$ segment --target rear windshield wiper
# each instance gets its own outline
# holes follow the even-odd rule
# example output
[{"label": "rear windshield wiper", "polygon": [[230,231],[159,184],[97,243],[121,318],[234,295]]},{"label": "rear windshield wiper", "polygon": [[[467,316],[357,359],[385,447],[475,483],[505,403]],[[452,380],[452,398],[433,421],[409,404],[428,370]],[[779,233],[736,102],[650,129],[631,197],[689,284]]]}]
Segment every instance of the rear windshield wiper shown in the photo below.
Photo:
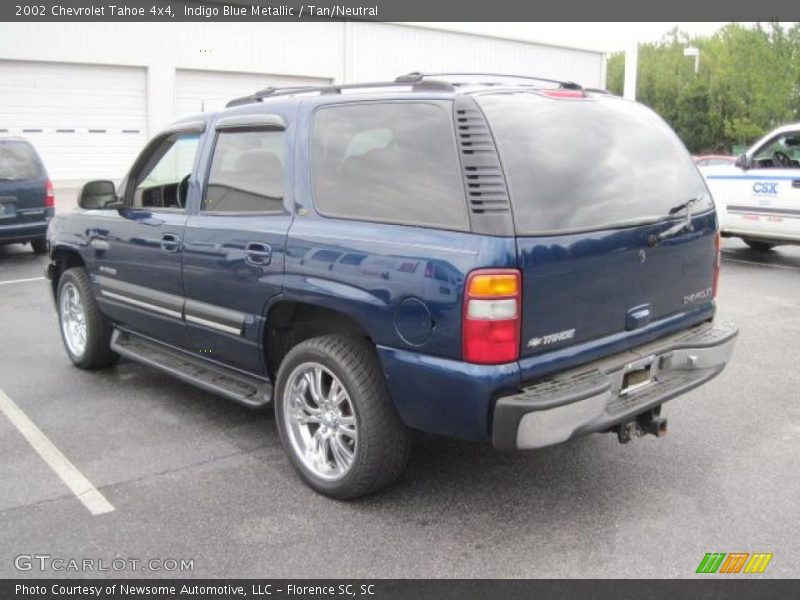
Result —
[{"label": "rear windshield wiper", "polygon": [[701,196],[691,199],[683,203],[671,208],[668,212],[668,216],[674,215],[683,210],[687,211],[683,220],[669,228],[657,234],[653,234],[648,237],[648,242],[650,246],[654,246],[665,239],[672,237],[676,235],[685,229],[693,231],[692,218],[692,207],[701,200],[705,196]]}]

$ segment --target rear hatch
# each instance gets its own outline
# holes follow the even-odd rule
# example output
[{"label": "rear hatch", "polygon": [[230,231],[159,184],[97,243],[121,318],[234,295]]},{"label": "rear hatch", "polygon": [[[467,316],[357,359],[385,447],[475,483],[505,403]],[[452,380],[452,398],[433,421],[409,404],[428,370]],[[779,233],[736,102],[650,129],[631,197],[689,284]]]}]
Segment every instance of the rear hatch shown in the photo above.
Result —
[{"label": "rear hatch", "polygon": [[32,146],[24,140],[10,139],[0,140],[0,225],[16,224],[43,221],[45,213],[45,202],[47,177],[42,164]]},{"label": "rear hatch", "polygon": [[[638,332],[667,318],[690,325],[701,312],[707,316],[712,301],[716,259],[716,216],[704,182],[682,143],[667,125],[648,108],[609,95],[560,91],[555,96],[533,92],[490,93],[477,97],[493,133],[507,181],[517,240],[517,258],[523,277],[523,301],[520,356],[527,357],[595,340],[633,340]],[[691,226],[653,245],[652,237],[687,219],[687,209],[678,208],[691,199],[698,199],[691,207]]]}]

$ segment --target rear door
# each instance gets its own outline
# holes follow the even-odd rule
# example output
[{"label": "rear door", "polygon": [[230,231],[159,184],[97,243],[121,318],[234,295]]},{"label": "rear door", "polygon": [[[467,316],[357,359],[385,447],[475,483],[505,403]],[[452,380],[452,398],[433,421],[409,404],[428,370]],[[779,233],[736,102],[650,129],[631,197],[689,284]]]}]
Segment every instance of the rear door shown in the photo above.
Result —
[{"label": "rear door", "polygon": [[202,356],[254,374],[264,375],[261,347],[262,326],[268,301],[281,290],[287,232],[292,220],[289,208],[291,175],[285,167],[289,149],[285,122],[280,115],[259,115],[224,117],[216,124],[206,180],[202,185],[202,193],[197,212],[190,217],[186,226],[183,262],[183,278],[186,297],[185,317],[195,351]]},{"label": "rear door", "polygon": [[21,225],[43,221],[45,217],[45,203],[47,176],[42,163],[31,145],[23,139],[0,140],[0,226]]},{"label": "rear door", "polygon": [[[705,184],[680,141],[663,121],[647,108],[618,98],[560,90],[552,96],[529,92],[486,95],[478,98],[494,134],[509,190],[517,238],[518,264],[523,274],[522,357],[603,338],[617,339],[666,318],[690,320],[693,309],[707,308],[711,301],[716,257],[716,218]],[[685,219],[687,211],[677,208],[694,198],[692,227],[653,246],[651,237]]]}]

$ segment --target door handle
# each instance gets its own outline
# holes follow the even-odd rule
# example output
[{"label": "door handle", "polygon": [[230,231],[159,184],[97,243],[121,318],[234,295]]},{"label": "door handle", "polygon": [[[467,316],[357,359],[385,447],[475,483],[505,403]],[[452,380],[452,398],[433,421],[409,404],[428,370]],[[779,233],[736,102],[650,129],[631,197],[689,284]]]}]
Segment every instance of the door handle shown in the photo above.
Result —
[{"label": "door handle", "polygon": [[162,235],[160,246],[163,251],[170,253],[175,253],[179,250],[180,246],[180,239],[178,235],[169,233],[165,233],[167,234]]},{"label": "door handle", "polygon": [[800,188],[800,180],[793,180],[792,183],[792,187],[796,188]]},{"label": "door handle", "polygon": [[257,242],[251,242],[246,244],[245,251],[245,260],[250,264],[257,266],[265,266],[270,264],[271,258],[271,248],[268,244]]}]

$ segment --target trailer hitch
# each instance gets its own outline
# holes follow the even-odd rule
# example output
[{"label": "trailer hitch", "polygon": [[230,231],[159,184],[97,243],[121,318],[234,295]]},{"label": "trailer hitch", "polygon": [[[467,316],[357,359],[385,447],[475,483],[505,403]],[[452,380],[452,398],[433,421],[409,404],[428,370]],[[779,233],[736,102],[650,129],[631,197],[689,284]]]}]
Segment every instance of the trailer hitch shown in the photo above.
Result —
[{"label": "trailer hitch", "polygon": [[660,416],[661,407],[660,405],[648,411],[639,415],[633,420],[616,425],[612,430],[617,433],[618,441],[623,444],[629,443],[635,437],[641,437],[649,434],[658,437],[664,437],[667,433],[667,419]]}]

